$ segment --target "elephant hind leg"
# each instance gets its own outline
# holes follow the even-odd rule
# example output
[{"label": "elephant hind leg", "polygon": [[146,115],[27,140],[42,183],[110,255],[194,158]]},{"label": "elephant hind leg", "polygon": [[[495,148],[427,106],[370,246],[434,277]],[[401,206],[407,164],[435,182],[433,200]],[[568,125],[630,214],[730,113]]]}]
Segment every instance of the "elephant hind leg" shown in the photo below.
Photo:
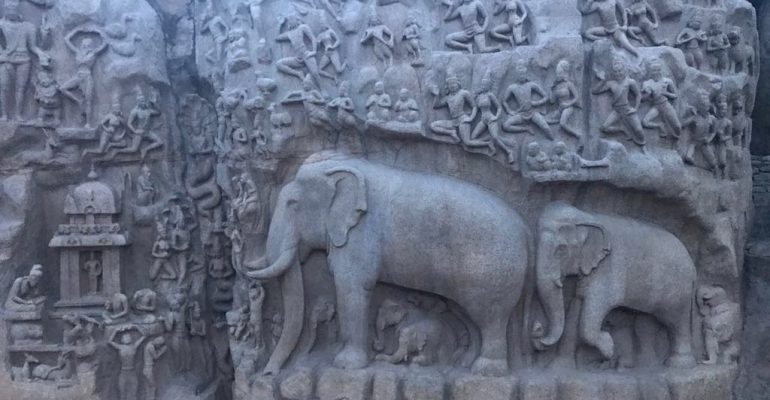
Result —
[{"label": "elephant hind leg", "polygon": [[486,376],[502,376],[508,373],[508,357],[507,328],[511,311],[496,310],[493,306],[492,309],[480,310],[471,313],[471,315],[478,316],[476,320],[479,326],[481,334],[481,350],[479,355],[472,365],[471,369],[474,374],[478,374]]},{"label": "elephant hind leg", "polygon": [[605,318],[610,310],[599,302],[591,301],[587,299],[581,311],[581,317],[579,327],[580,337],[585,343],[598,349],[604,358],[608,360],[612,359],[614,355],[614,342],[612,336],[607,332],[601,329]]}]

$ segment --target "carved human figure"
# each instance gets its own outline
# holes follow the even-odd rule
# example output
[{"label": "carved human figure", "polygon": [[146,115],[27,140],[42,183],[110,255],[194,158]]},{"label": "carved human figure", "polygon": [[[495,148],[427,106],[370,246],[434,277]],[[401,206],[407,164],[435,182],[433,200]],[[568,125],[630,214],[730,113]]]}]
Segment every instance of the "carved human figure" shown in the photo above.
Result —
[{"label": "carved human figure", "polygon": [[233,73],[236,73],[252,66],[251,58],[249,53],[248,34],[244,29],[236,28],[231,28],[228,33],[228,40],[226,48],[227,64],[228,70]]},{"label": "carved human figure", "polygon": [[385,86],[383,82],[379,81],[374,84],[374,93],[368,97],[365,106],[368,112],[367,115],[367,120],[372,121],[389,121],[391,118],[392,101],[390,96],[385,91]]},{"label": "carved human figure", "polygon": [[0,121],[5,121],[9,119],[18,120],[23,118],[24,102],[30,78],[32,63],[32,55],[36,56],[41,66],[50,66],[51,58],[38,46],[36,28],[32,23],[24,20],[20,12],[18,1],[6,1],[3,7],[4,12],[0,24],[0,33],[4,38],[4,46],[0,51]]},{"label": "carved human figure", "polygon": [[541,172],[547,171],[551,169],[551,162],[547,154],[542,149],[538,142],[533,141],[527,145],[526,156],[526,163],[527,167],[530,171]]},{"label": "carved human figure", "polygon": [[732,153],[733,141],[733,126],[729,114],[729,107],[726,95],[720,94],[717,98],[715,110],[714,128],[715,132],[714,141],[718,165],[722,177],[725,178],[727,173],[726,169],[729,161],[728,159]]},{"label": "carved human figure", "polygon": [[706,32],[701,29],[701,20],[694,16],[688,20],[686,25],[676,38],[676,46],[684,52],[686,61],[689,66],[701,70],[705,64],[705,55],[703,51],[703,45],[708,39]]},{"label": "carved human figure", "polygon": [[710,25],[708,32],[708,38],[706,48],[706,52],[710,57],[710,64],[712,71],[721,74],[726,73],[730,65],[730,61],[728,53],[728,49],[730,49],[731,45],[727,36],[724,32],[721,24],[717,20],[713,20]]},{"label": "carved human figure", "polygon": [[[130,142],[125,148],[117,150],[116,154],[130,154],[141,153],[141,159],[145,159],[147,154],[151,151],[163,146],[164,141],[155,130],[154,123],[156,117],[160,116],[160,112],[147,98],[144,94],[139,93],[137,97],[137,103],[130,113],[127,122],[127,126],[132,133]],[[141,146],[145,141],[149,142],[146,146]]]},{"label": "carved human figure", "polygon": [[38,123],[42,125],[57,126],[60,122],[61,108],[62,104],[61,99],[61,89],[54,76],[53,71],[47,68],[42,68],[38,74],[37,81],[35,87],[35,100],[38,106]]},{"label": "carved human figure", "polygon": [[556,78],[551,88],[550,98],[549,99],[551,103],[556,103],[559,107],[553,116],[549,119],[548,123],[558,123],[561,129],[567,133],[577,138],[581,138],[583,135],[570,125],[570,121],[575,112],[579,110],[580,106],[580,97],[576,86],[572,81],[570,77],[571,64],[566,60],[562,59],[556,64]]},{"label": "carved human figure", "polygon": [[249,300],[248,329],[255,339],[257,349],[264,346],[262,333],[263,319],[263,305],[265,298],[265,291],[262,285],[258,283],[254,283],[249,286],[248,294]]},{"label": "carved human figure", "polygon": [[191,349],[194,350],[196,357],[196,362],[202,363],[203,369],[208,374],[212,369],[210,350],[207,334],[207,326],[205,321],[202,316],[200,304],[197,302],[193,302],[189,307],[189,330],[191,345]]},{"label": "carved human figure", "polygon": [[104,117],[99,126],[99,143],[96,149],[85,149],[82,153],[83,157],[90,154],[96,154],[100,155],[105,154],[114,148],[116,149],[123,148],[127,145],[126,140],[126,127],[120,103],[116,101],[112,103],[111,111]]},{"label": "carved human figure", "polygon": [[368,27],[365,31],[360,43],[365,44],[371,42],[374,54],[377,59],[384,64],[386,68],[392,66],[393,62],[394,35],[387,25],[385,25],[377,15],[372,15],[369,20]]},{"label": "carved human figure", "polygon": [[733,98],[732,107],[732,113],[731,117],[733,128],[733,136],[734,144],[740,149],[747,147],[750,142],[751,136],[752,124],[751,119],[747,116],[745,108],[746,106],[746,100],[744,95],[740,92],[736,92]]},{"label": "carved human figure", "polygon": [[203,33],[210,32],[214,46],[204,54],[208,61],[213,64],[219,63],[225,57],[225,50],[228,40],[229,27],[221,17],[217,15],[214,10],[209,7],[204,18],[202,29]]},{"label": "carved human figure", "polygon": [[[318,66],[320,75],[333,80],[336,82],[339,75],[343,73],[347,68],[347,63],[342,61],[339,52],[339,47],[341,43],[339,36],[328,24],[317,37],[318,46],[322,48],[323,50]],[[329,73],[324,69],[331,65],[333,69],[333,73]]]},{"label": "carved human figure", "polygon": [[422,56],[422,43],[421,45],[422,28],[414,16],[410,15],[407,20],[406,25],[401,35],[401,39],[404,44],[407,53],[411,59],[411,65],[416,67],[424,64]]},{"label": "carved human figure", "polygon": [[[678,97],[677,88],[673,80],[663,75],[663,67],[662,62],[658,59],[653,59],[649,65],[649,69],[650,79],[644,82],[642,86],[642,99],[648,99],[652,104],[650,109],[644,117],[642,123],[645,128],[650,129],[658,130],[661,137],[667,137],[669,133],[676,139],[680,138],[682,128],[677,111],[674,107],[673,103]],[[655,122],[659,117],[663,123]]]},{"label": "carved human figure", "polygon": [[487,71],[481,81],[478,92],[475,99],[475,103],[480,113],[480,119],[475,126],[471,135],[472,138],[478,138],[482,136],[484,132],[487,132],[494,142],[503,149],[507,156],[507,161],[511,164],[515,163],[517,145],[514,137],[504,137],[500,130],[500,119],[503,108],[493,89],[493,83],[491,72]]},{"label": "carved human figure", "polygon": [[754,76],[756,52],[754,48],[747,43],[744,43],[743,38],[739,30],[733,30],[727,34],[730,45],[728,52],[730,63],[730,69],[732,73],[747,73],[752,76]]},{"label": "carved human figure", "polygon": [[62,316],[62,319],[67,325],[63,332],[63,342],[65,345],[78,346],[86,346],[94,343],[95,340],[93,336],[94,332],[94,328],[103,326],[98,320],[85,315],[78,314],[71,312]]},{"label": "carved human figure", "polygon": [[[462,142],[457,131],[464,131],[466,136],[470,136],[471,129],[470,124],[475,117],[476,107],[471,93],[461,87],[459,79],[453,76],[449,76],[446,81],[446,94],[441,94],[438,87],[434,86],[431,91],[434,96],[434,101],[433,108],[436,109],[444,107],[448,108],[450,120],[439,120],[433,121],[430,125],[430,129],[436,135],[431,135],[430,138],[438,141],[455,144]],[[470,108],[472,112],[465,111]]]},{"label": "carved human figure", "polygon": [[256,214],[259,210],[259,193],[256,184],[248,172],[243,172],[234,179],[236,189],[235,196],[231,201],[231,206],[237,215],[239,221],[254,220],[258,219]]},{"label": "carved human figure", "polygon": [[584,4],[579,8],[580,12],[585,15],[597,13],[601,21],[600,26],[592,27],[588,28],[583,34],[589,41],[597,41],[603,38],[608,37],[612,38],[616,45],[624,49],[633,55],[638,57],[638,50],[631,44],[627,35],[628,28],[627,15],[620,3],[616,0],[586,0]]},{"label": "carved human figure", "polygon": [[714,142],[716,134],[715,123],[715,117],[709,113],[711,104],[709,93],[704,90],[699,90],[695,107],[690,107],[687,112],[686,116],[683,120],[683,127],[690,127],[691,139],[683,158],[686,163],[696,165],[695,157],[696,153],[700,153],[706,162],[709,169],[713,171],[715,175],[718,173],[718,164],[714,149]]},{"label": "carved human figure", "polygon": [[[531,81],[528,75],[528,68],[525,60],[519,60],[516,64],[515,70],[518,81],[510,85],[504,93],[502,100],[503,107],[510,116],[503,124],[503,129],[510,132],[531,132],[531,125],[535,126],[550,140],[554,139],[551,129],[544,115],[535,109],[549,102],[549,97],[540,85]],[[514,111],[510,104],[511,100],[515,101],[518,106]]]},{"label": "carved human figure", "polygon": [[[80,109],[80,113],[84,120],[84,125],[87,129],[91,127],[91,114],[93,110],[94,90],[93,67],[99,55],[106,50],[108,46],[103,34],[99,30],[81,28],[77,28],[66,35],[65,40],[66,45],[75,55],[75,60],[77,67],[75,76],[62,84],[61,87],[62,93],[68,98],[77,103]],[[79,35],[91,35],[82,38],[79,45],[75,42],[75,38]],[[98,35],[99,44],[96,43],[92,35]],[[80,92],[79,96],[76,91]]]},{"label": "carved human figure", "polygon": [[335,131],[335,127],[328,114],[327,109],[327,102],[323,94],[317,88],[310,76],[307,76],[303,81],[303,86],[300,98],[305,109],[306,115],[311,126],[319,129],[323,132],[330,134]]},{"label": "carved human figure", "polygon": [[494,15],[498,15],[502,13],[506,13],[506,19],[505,23],[496,26],[491,30],[490,34],[493,38],[510,43],[514,47],[530,42],[529,35],[524,32],[525,27],[524,24],[529,16],[528,10],[521,0],[496,0],[495,3]]},{"label": "carved human figure", "polygon": [[101,292],[103,284],[102,282],[103,272],[103,268],[102,263],[96,252],[91,252],[89,259],[85,261],[82,268],[86,273],[88,277],[88,294],[96,294]]},{"label": "carved human figure", "polygon": [[228,213],[228,219],[225,230],[225,234],[231,242],[231,264],[236,271],[242,271],[243,259],[243,251],[244,241],[237,217],[234,212]]},{"label": "carved human figure", "polygon": [[573,171],[575,167],[575,158],[569,151],[565,142],[557,141],[554,145],[550,159],[551,168],[558,171],[569,172]]},{"label": "carved human figure", "polygon": [[168,299],[169,311],[164,321],[167,332],[170,332],[170,347],[176,371],[189,371],[191,368],[191,352],[189,335],[184,307],[186,302],[186,295],[179,293],[171,295]]},{"label": "carved human figure", "polygon": [[622,61],[617,59],[612,62],[612,71],[610,77],[599,76],[599,82],[592,87],[592,94],[601,94],[607,92],[612,96],[612,110],[602,126],[601,131],[607,134],[618,133],[624,134],[644,151],[646,142],[643,127],[638,114],[639,106],[641,102],[641,91],[637,82],[628,76],[626,64]]},{"label": "carved human figure", "polygon": [[402,88],[399,92],[399,97],[393,108],[398,122],[409,123],[415,123],[420,119],[419,106],[417,102],[411,95],[408,89]]},{"label": "carved human figure", "polygon": [[115,293],[110,299],[105,302],[105,309],[102,314],[102,318],[107,325],[111,325],[119,322],[126,318],[129,312],[129,302],[127,296],[121,293]]},{"label": "carved human figure", "polygon": [[660,22],[658,14],[654,7],[646,0],[633,0],[626,10],[628,17],[628,35],[641,43],[645,43],[641,35],[644,35],[649,43],[653,46],[661,46],[666,44],[666,41],[658,38],[656,32]]},{"label": "carved human figure", "polygon": [[701,286],[696,293],[698,309],[703,319],[702,326],[707,358],[700,363],[707,364],[729,364],[735,362],[740,352],[740,339],[737,331],[741,324],[741,312],[739,303],[730,301],[724,288],[717,286]]},{"label": "carved human figure", "polygon": [[[118,378],[118,388],[120,400],[137,400],[138,386],[138,377],[135,368],[135,360],[138,350],[142,343],[146,340],[146,336],[133,325],[128,325],[114,329],[108,340],[108,344],[118,352],[120,363],[120,370]],[[131,330],[137,330],[140,336],[137,340],[133,340]],[[120,343],[115,339],[118,334],[120,334]]]},{"label": "carved human figure", "polygon": [[450,21],[454,19],[460,19],[463,30],[448,34],[446,38],[446,45],[451,48],[455,49],[464,50],[470,53],[474,52],[473,42],[474,42],[479,53],[487,53],[500,51],[500,48],[496,46],[487,46],[486,39],[486,32],[488,28],[490,17],[484,4],[479,0],[460,0],[449,3],[449,7],[444,17],[444,21]]},{"label": "carved human figure", "polygon": [[317,40],[310,27],[301,20],[299,16],[293,16],[286,17],[280,27],[280,34],[274,39],[278,42],[288,42],[296,55],[280,59],[276,63],[277,70],[288,75],[293,76],[301,80],[305,80],[305,74],[301,69],[306,69],[316,82],[320,84],[320,72],[316,58]]},{"label": "carved human figure", "polygon": [[339,95],[328,103],[329,108],[336,109],[336,121],[338,125],[348,130],[355,130],[357,125],[355,114],[354,116],[355,106],[351,97],[350,96],[350,84],[346,81],[342,81],[339,86]]},{"label": "carved human figure", "polygon": [[28,276],[16,278],[12,285],[5,303],[5,310],[18,312],[39,311],[42,307],[46,297],[41,294],[40,281],[43,275],[43,270],[42,265],[36,264],[31,267]]},{"label": "carved human figure", "polygon": [[144,383],[145,400],[155,400],[157,397],[157,383],[158,377],[156,376],[155,365],[158,360],[167,352],[168,348],[164,336],[160,336],[153,339],[146,344],[143,351],[143,367],[142,371],[144,378]]},{"label": "carved human figure", "polygon": [[153,282],[159,279],[166,280],[172,280],[178,277],[171,260],[171,246],[169,240],[168,227],[159,219],[156,223],[157,236],[152,248],[151,254],[154,259],[149,271],[149,277]]},{"label": "carved human figure", "polygon": [[141,173],[137,178],[137,205],[142,206],[148,206],[155,203],[157,195],[157,187],[150,168],[146,163],[141,166]]}]

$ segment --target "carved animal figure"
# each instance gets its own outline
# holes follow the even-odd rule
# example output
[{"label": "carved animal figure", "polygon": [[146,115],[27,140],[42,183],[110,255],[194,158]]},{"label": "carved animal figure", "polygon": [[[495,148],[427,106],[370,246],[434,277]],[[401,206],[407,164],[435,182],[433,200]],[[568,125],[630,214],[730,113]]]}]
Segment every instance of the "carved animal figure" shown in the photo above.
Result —
[{"label": "carved animal figure", "polygon": [[372,288],[378,281],[441,295],[454,301],[464,308],[479,328],[482,340],[480,354],[471,367],[474,372],[489,375],[501,375],[507,371],[507,329],[510,317],[520,297],[529,260],[529,232],[521,217],[501,200],[478,187],[450,178],[404,171],[332,153],[321,153],[310,157],[299,170],[294,180],[282,189],[275,207],[268,236],[265,257],[248,263],[245,274],[253,279],[281,278],[284,313],[283,333],[265,369],[265,373],[277,373],[296,347],[303,324],[304,307],[303,278],[300,266],[309,256],[312,250],[325,250],[336,289],[341,342],[345,344],[334,360],[336,367],[352,369],[365,367],[369,361],[367,354],[369,313]]},{"label": "carved animal figure", "polygon": [[731,71],[734,73],[746,73],[750,75],[754,75],[755,63],[755,49],[748,44],[743,42],[742,37],[739,32],[734,31],[727,34],[730,45],[730,49],[728,51],[728,56],[730,60]]},{"label": "carved animal figure", "polygon": [[691,315],[696,269],[688,251],[676,236],[658,227],[627,218],[588,213],[564,203],[557,202],[547,206],[539,220],[536,269],[537,291],[548,320],[548,327],[542,336],[535,340],[535,347],[543,348],[555,345],[561,338],[565,324],[563,289],[563,279],[568,276],[580,276],[576,297],[582,301],[579,311],[578,334],[585,343],[597,348],[606,359],[612,359],[615,351],[613,339],[609,333],[602,330],[602,323],[611,310],[622,307],[652,315],[668,329],[671,338],[669,366],[691,366],[695,364],[691,346]]}]

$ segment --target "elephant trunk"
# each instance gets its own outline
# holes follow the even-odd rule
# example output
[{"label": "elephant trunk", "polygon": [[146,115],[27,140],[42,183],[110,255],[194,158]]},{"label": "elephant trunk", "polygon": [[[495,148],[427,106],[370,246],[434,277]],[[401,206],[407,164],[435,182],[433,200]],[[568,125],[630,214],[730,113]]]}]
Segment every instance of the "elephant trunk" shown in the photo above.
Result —
[{"label": "elephant trunk", "polygon": [[385,347],[385,342],[384,331],[388,328],[389,324],[386,318],[381,313],[378,316],[376,323],[376,327],[375,338],[374,342],[373,347],[375,351],[382,352]]},{"label": "elephant trunk", "polygon": [[541,244],[538,245],[536,268],[537,291],[548,321],[548,326],[545,334],[540,337],[536,337],[534,343],[537,348],[541,349],[552,346],[558,342],[563,334],[565,322],[565,311],[564,307],[562,274],[558,263],[549,262],[549,253],[547,247],[543,242],[547,242],[547,238],[541,236]]},{"label": "elephant trunk", "polygon": [[303,326],[304,318],[304,286],[302,272],[296,255],[292,261],[293,267],[289,268],[282,277],[281,286],[283,301],[283,329],[279,340],[263,372],[266,375],[277,375],[296,347],[298,343]]}]

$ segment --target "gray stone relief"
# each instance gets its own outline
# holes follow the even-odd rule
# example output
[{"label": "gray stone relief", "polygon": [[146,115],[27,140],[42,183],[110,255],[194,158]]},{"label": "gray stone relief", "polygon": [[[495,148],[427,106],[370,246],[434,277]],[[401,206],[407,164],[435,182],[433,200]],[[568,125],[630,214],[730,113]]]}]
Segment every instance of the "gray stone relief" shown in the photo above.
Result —
[{"label": "gray stone relief", "polygon": [[751,213],[752,160],[749,150],[761,60],[756,11],[744,0],[126,0],[4,0],[0,20],[0,278],[4,300],[0,325],[0,399],[175,399],[376,400],[475,399],[730,399],[750,342],[743,341],[743,266]]}]

